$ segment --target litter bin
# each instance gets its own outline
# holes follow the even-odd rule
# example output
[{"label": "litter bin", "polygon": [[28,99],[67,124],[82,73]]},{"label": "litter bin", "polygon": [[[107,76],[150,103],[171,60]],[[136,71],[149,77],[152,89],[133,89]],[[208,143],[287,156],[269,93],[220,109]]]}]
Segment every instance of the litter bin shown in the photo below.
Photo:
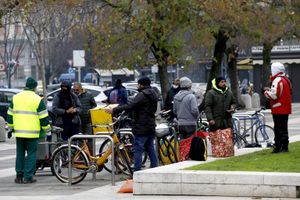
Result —
[{"label": "litter bin", "polygon": [[0,117],[0,142],[5,142],[6,140],[7,135],[6,137],[5,121],[4,119],[1,115]]}]

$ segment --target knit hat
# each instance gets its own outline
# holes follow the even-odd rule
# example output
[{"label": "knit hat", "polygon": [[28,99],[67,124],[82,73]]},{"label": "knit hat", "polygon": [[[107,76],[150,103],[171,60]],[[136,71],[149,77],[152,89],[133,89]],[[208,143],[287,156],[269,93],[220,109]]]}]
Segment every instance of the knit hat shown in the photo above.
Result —
[{"label": "knit hat", "polygon": [[183,88],[191,88],[192,86],[192,81],[187,77],[184,77],[180,78],[180,87]]},{"label": "knit hat", "polygon": [[217,77],[215,80],[216,86],[218,86],[219,82],[223,81],[222,80],[226,81],[226,79],[224,77],[220,76],[221,77]]},{"label": "knit hat", "polygon": [[29,77],[28,79],[27,77],[26,84],[26,89],[35,89],[36,88],[38,84],[36,80],[31,77]]},{"label": "knit hat", "polygon": [[151,80],[147,77],[143,77],[138,80],[138,84],[145,86],[150,86],[151,82]]},{"label": "knit hat", "polygon": [[272,76],[274,76],[279,73],[281,73],[279,72],[285,73],[285,68],[283,64],[279,62],[276,62],[272,64],[271,67]]}]

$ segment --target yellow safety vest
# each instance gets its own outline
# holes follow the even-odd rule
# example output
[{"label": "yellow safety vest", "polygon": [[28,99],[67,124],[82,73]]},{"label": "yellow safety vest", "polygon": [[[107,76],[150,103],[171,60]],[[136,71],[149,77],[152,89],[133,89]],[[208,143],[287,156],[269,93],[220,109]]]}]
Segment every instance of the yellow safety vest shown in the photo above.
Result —
[{"label": "yellow safety vest", "polygon": [[16,137],[27,138],[39,138],[40,133],[41,129],[40,120],[48,116],[48,114],[47,110],[44,110],[40,112],[38,112],[38,108],[41,100],[41,97],[36,94],[32,91],[28,90],[25,90],[20,93],[16,94],[13,98],[13,109],[10,108],[7,113],[13,116],[13,124],[14,132]]}]

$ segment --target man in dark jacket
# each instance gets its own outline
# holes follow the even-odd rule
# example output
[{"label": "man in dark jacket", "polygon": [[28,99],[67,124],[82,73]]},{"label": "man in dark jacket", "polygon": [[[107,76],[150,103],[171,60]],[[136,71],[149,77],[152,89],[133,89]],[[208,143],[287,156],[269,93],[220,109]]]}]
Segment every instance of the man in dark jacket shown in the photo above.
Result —
[{"label": "man in dark jacket", "polygon": [[173,83],[170,89],[167,94],[166,100],[164,106],[164,110],[166,111],[171,110],[171,117],[173,120],[174,116],[173,109],[174,97],[180,90],[180,81],[179,79],[175,79],[173,82]]},{"label": "man in dark jacket", "polygon": [[[89,110],[97,106],[97,105],[94,98],[92,94],[83,88],[81,84],[77,82],[76,81],[73,85],[73,91],[78,97],[81,104],[81,111],[79,115],[81,120],[81,126],[79,130],[80,132],[84,134],[91,135],[92,133],[92,129],[91,125],[90,118]],[[92,152],[92,139],[90,139],[88,143],[89,147],[89,148]]]},{"label": "man in dark jacket", "polygon": [[138,171],[141,170],[142,162],[142,155],[145,150],[150,158],[150,168],[157,167],[158,164],[154,146],[155,132],[155,125],[156,127],[155,118],[155,113],[157,109],[158,95],[153,88],[150,87],[151,82],[149,78],[143,77],[138,80],[138,85],[137,87],[139,92],[131,103],[120,106],[113,109],[107,109],[107,112],[115,114],[124,111],[133,111],[133,122],[132,131],[134,135],[134,171]]},{"label": "man in dark jacket", "polygon": [[67,140],[72,136],[79,133],[79,128],[81,124],[81,120],[80,119],[79,114],[81,111],[81,104],[77,96],[71,90],[71,86],[72,86],[71,82],[65,81],[64,80],[61,84],[61,90],[58,94],[54,96],[53,101],[53,112],[56,116],[55,125],[63,128],[64,129],[61,135],[63,140]]},{"label": "man in dark jacket", "polygon": [[212,80],[212,89],[207,92],[205,99],[205,112],[208,122],[209,122],[210,130],[213,131],[220,129],[232,128],[232,112],[234,111],[235,105],[235,100],[231,92],[226,85],[226,81],[224,77],[219,77]]}]

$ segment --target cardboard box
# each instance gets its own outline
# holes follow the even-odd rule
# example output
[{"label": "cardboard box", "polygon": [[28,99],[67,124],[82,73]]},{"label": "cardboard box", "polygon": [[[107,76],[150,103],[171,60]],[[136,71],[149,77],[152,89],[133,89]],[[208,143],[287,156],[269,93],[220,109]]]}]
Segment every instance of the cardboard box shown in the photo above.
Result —
[{"label": "cardboard box", "polygon": [[112,130],[108,125],[112,123],[113,122],[112,117],[112,115],[106,112],[105,109],[109,108],[113,108],[118,106],[118,104],[108,104],[110,105],[106,105],[98,106],[95,108],[89,110],[91,119],[91,124],[94,125],[99,125],[102,127],[93,127],[93,133],[95,134],[98,132],[103,132],[103,133],[107,132],[111,132]]}]

